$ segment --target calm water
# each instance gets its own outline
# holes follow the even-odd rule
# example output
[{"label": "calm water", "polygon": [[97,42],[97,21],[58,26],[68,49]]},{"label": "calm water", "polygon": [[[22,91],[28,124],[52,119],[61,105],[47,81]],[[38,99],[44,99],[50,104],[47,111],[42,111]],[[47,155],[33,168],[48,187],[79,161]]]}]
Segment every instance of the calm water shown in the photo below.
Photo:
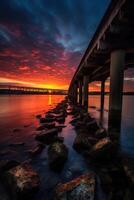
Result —
[{"label": "calm water", "polygon": [[[14,96],[13,95],[9,96],[0,96],[0,153],[3,152],[0,156],[0,159],[16,159],[22,161],[30,159],[28,152],[28,150],[33,149],[37,144],[34,138],[37,133],[36,128],[39,124],[38,120],[36,119],[36,115],[39,114],[45,115],[48,110],[53,107],[59,102],[64,99],[64,96],[57,95],[24,95],[20,96],[18,95]],[[69,154],[68,159],[61,173],[56,173],[50,170],[48,165],[47,158],[47,148],[44,149],[42,153],[38,156],[32,159],[32,166],[37,170],[40,175],[41,179],[41,188],[37,196],[36,200],[44,200],[44,196],[46,200],[51,200],[53,195],[52,191],[59,182],[65,182],[70,180],[73,178],[78,176],[91,170],[81,155],[76,152],[72,147],[73,141],[75,137],[75,132],[70,122],[72,116],[68,115],[65,121],[65,125],[67,125],[60,134],[64,138],[64,142],[69,150]],[[122,121],[121,142],[121,147],[122,151],[126,153],[130,156],[134,156],[134,126],[133,122],[134,116],[133,108],[134,96],[124,96],[123,101],[123,116]],[[99,108],[100,96],[89,96],[89,110],[91,114],[99,120],[99,114],[100,116]],[[104,121],[103,123],[106,128],[107,126],[108,104],[108,96],[105,96],[105,102]],[[98,200],[105,200],[104,195],[98,186]],[[11,144],[15,142],[25,142],[24,146],[13,147]],[[90,108],[90,106],[94,106],[94,108]]]},{"label": "calm water", "polygon": [[[134,157],[134,106],[133,108],[134,100],[134,96],[129,96],[125,95],[124,97],[123,95],[123,102],[122,115],[121,132],[120,142],[121,146],[121,151],[128,154],[130,156]],[[99,110],[100,106],[100,97],[99,95],[95,95],[93,96],[89,96],[89,112],[95,117],[99,120],[100,118],[100,114]],[[106,95],[105,98],[104,113],[103,120],[103,124],[107,129],[108,119],[108,114],[109,100],[109,96]],[[95,106],[95,108],[90,108],[90,106]]]}]

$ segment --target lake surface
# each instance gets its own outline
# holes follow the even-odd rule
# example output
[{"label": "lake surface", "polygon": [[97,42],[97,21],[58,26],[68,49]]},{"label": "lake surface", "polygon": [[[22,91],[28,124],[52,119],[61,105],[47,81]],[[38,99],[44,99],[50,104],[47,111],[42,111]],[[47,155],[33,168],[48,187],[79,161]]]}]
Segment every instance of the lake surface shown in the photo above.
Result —
[{"label": "lake surface", "polygon": [[[47,146],[41,154],[31,160],[31,158],[28,152],[36,146],[37,142],[34,138],[37,133],[36,129],[39,125],[39,122],[35,115],[40,114],[45,117],[45,113],[50,109],[56,106],[57,103],[64,99],[63,95],[9,95],[0,96],[0,159],[16,159],[21,162],[30,159],[32,165],[36,170],[39,174],[41,179],[41,186],[38,194],[37,195],[36,200],[44,200],[44,196],[46,200],[53,200],[53,190],[58,183],[62,182],[66,182],[80,175],[91,171],[91,169],[85,161],[83,157],[75,151],[72,147],[74,139],[76,135],[75,131],[70,123],[72,118],[69,114],[66,118],[65,123],[66,126],[59,135],[64,137],[64,142],[69,150],[69,154],[68,159],[64,166],[63,170],[59,173],[56,173],[50,170],[48,165],[47,158]],[[134,157],[134,125],[133,121],[134,117],[134,112],[133,108],[134,96],[124,96],[123,101],[122,125],[120,141],[121,147],[122,152],[129,155],[129,156]],[[100,104],[100,96],[89,96],[89,113],[99,121],[100,111],[99,112]],[[108,104],[108,95],[105,98],[105,104],[103,125],[107,128]],[[98,183],[97,200],[105,200],[105,196],[102,191]],[[26,144],[21,146],[15,147],[12,144],[17,142],[23,142]],[[0,191],[2,190],[0,186]]]},{"label": "lake surface", "polygon": [[[36,114],[45,114],[48,110],[54,106],[59,102],[64,99],[64,95],[4,95],[0,97],[0,141],[1,147],[11,142],[19,142],[20,140],[28,143],[33,139],[31,139],[34,134],[35,129],[38,125],[38,122],[36,118]],[[131,156],[134,156],[134,109],[133,105],[134,101],[134,96],[124,96],[123,98],[122,121],[120,142],[121,146],[121,150]],[[100,103],[100,95],[90,95],[89,98],[89,111],[99,122],[100,116],[100,111],[99,113]],[[107,128],[108,106],[109,98],[106,94],[105,99],[104,112],[103,121],[103,125]],[[95,106],[95,108],[90,108],[90,106]],[[14,131],[14,129],[18,129],[18,131]]]}]

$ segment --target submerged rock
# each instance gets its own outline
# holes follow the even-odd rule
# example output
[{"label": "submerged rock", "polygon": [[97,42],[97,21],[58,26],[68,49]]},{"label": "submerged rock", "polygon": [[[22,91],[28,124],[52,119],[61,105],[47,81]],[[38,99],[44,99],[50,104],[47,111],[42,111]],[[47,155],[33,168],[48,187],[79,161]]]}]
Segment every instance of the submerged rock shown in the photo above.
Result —
[{"label": "submerged rock", "polygon": [[55,128],[48,130],[44,130],[44,131],[37,135],[36,135],[35,139],[46,144],[50,144],[53,140],[54,137],[57,136],[58,132],[58,129],[56,128]]},{"label": "submerged rock", "polygon": [[89,122],[86,124],[86,126],[89,131],[89,132],[93,133],[99,129],[99,127],[96,121],[97,120],[93,120]]},{"label": "submerged rock", "polygon": [[56,171],[60,171],[64,165],[64,164],[67,159],[68,155],[68,151],[67,147],[62,143],[56,142],[52,144],[51,144],[48,149],[48,160],[50,168]]},{"label": "submerged rock", "polygon": [[96,181],[95,176],[93,173],[89,173],[81,176],[71,181],[64,184],[60,184],[56,187],[55,194],[55,200],[88,200],[94,200],[95,198]]},{"label": "submerged rock", "polygon": [[88,154],[89,159],[99,162],[109,160],[111,160],[116,151],[115,144],[114,146],[113,142],[107,137],[102,139],[94,145],[91,150]]},{"label": "submerged rock", "polygon": [[98,129],[95,133],[95,137],[99,139],[101,139],[107,136],[107,133],[105,129],[103,128]]},{"label": "submerged rock", "polygon": [[75,139],[73,145],[73,147],[76,151],[81,152],[85,150],[90,150],[92,146],[90,142],[90,140],[89,140],[87,135],[79,134],[78,134]]},{"label": "submerged rock", "polygon": [[47,123],[52,122],[56,119],[50,118],[40,118],[40,123]]},{"label": "submerged rock", "polygon": [[18,166],[11,169],[7,172],[4,178],[5,178],[6,184],[8,187],[12,195],[12,198],[15,200],[22,200],[27,199],[27,200],[33,197],[36,192],[38,191],[40,183],[40,180],[38,174],[32,169],[31,165],[27,164],[20,164],[22,165],[18,165]]}]

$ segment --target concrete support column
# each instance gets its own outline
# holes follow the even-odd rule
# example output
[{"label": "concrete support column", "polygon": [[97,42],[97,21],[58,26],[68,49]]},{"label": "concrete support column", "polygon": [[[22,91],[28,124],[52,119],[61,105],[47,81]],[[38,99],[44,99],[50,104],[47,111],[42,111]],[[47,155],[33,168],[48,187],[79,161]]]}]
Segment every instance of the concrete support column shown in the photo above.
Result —
[{"label": "concrete support column", "polygon": [[79,104],[82,105],[82,80],[80,80],[79,83]]},{"label": "concrete support column", "polygon": [[89,78],[86,74],[83,78],[83,104],[86,110],[88,110],[88,86]]},{"label": "concrete support column", "polygon": [[74,83],[73,88],[73,103],[76,104],[77,104],[77,100],[78,92],[77,83]]},{"label": "concrete support column", "polygon": [[103,123],[104,111],[104,106],[105,92],[105,80],[102,80],[101,83],[101,93],[100,106],[100,125],[104,124]]},{"label": "concrete support column", "polygon": [[118,133],[120,132],[121,119],[122,109],[122,100],[123,84],[124,72],[125,58],[125,54],[124,50],[116,50],[111,53],[110,76],[110,88],[109,105],[109,120],[108,118],[109,131],[111,134],[112,130],[118,130],[115,137],[119,138],[119,134],[117,134]]},{"label": "concrete support column", "polygon": [[101,83],[101,103],[100,107],[101,111],[102,112],[104,108],[104,104],[105,90],[105,80],[102,80]]}]

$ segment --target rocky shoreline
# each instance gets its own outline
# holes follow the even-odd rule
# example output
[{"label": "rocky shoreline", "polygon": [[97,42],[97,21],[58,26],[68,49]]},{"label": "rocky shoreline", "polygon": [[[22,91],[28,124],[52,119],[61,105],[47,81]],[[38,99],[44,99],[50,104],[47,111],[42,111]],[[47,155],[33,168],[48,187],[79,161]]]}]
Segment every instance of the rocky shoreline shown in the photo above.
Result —
[{"label": "rocky shoreline", "polygon": [[[55,107],[47,112],[44,117],[39,114],[36,117],[40,124],[36,129],[38,133],[35,137],[37,144],[33,149],[29,150],[28,154],[30,159],[20,163],[16,160],[0,160],[0,176],[2,184],[9,195],[5,195],[4,191],[0,197],[0,200],[7,200],[36,199],[36,195],[40,189],[41,181],[40,182],[41,177],[31,164],[31,160],[40,154],[47,147],[48,162],[49,168],[56,173],[61,172],[68,158],[69,154],[68,148],[64,142],[64,138],[59,134],[65,126],[64,122],[68,115],[72,116],[70,123],[74,128],[76,132],[76,136],[73,143],[74,150],[81,154],[90,167],[92,165],[93,172],[84,174],[65,183],[61,183],[56,186],[53,191],[54,192],[53,199],[58,200],[68,200],[72,199],[81,200],[96,199],[97,177],[99,177],[102,188],[105,194],[105,199],[111,200],[122,199],[124,200],[133,199],[134,194],[132,189],[134,185],[133,178],[133,174],[128,166],[126,168],[126,164],[118,152],[118,147],[117,143],[109,138],[107,132],[104,128],[99,126],[94,118],[82,108],[74,105],[66,98]],[[23,146],[25,143],[14,143],[13,146]]]}]

